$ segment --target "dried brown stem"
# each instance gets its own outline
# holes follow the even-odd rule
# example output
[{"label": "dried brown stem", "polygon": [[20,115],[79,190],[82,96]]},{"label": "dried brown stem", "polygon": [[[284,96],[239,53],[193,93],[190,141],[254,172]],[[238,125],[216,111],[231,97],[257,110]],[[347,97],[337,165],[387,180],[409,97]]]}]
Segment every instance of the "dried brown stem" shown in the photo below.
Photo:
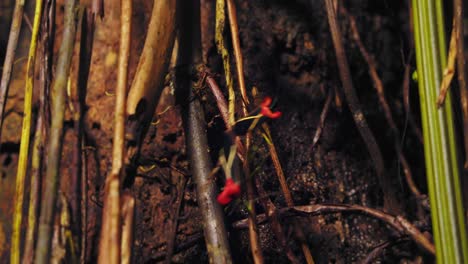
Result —
[{"label": "dried brown stem", "polygon": [[295,207],[290,210],[300,213],[312,214],[312,215],[325,213],[344,212],[357,212],[365,214],[376,218],[384,222],[400,233],[408,235],[423,249],[429,253],[435,255],[435,248],[433,244],[417,228],[406,219],[401,216],[394,216],[379,210],[374,209],[358,205],[319,205],[299,206]]},{"label": "dried brown stem", "polygon": [[[199,232],[192,235],[188,237],[183,241],[180,242],[182,243],[178,243],[174,250],[174,253],[178,253],[182,252],[182,251],[190,248],[199,243],[203,240],[203,233]],[[152,261],[160,261],[165,259],[167,255],[167,253],[165,252],[161,252],[157,254],[152,258]]]},{"label": "dried brown stem", "polygon": [[418,125],[417,125],[411,110],[410,103],[410,81],[411,65],[408,61],[408,63],[406,63],[405,68],[402,87],[403,85],[403,99],[405,112],[410,126],[413,131],[421,144],[423,144],[423,139],[421,130]]},{"label": "dried brown stem", "polygon": [[71,207],[71,214],[73,218],[71,230],[76,241],[78,253],[81,258],[84,247],[82,247],[82,240],[85,236],[83,226],[87,223],[83,221],[82,213],[83,211],[83,188],[82,184],[83,170],[82,143],[83,139],[84,117],[84,112],[86,108],[86,93],[91,61],[93,37],[94,27],[88,23],[89,13],[85,7],[82,6],[78,8],[78,21],[76,39],[76,44],[74,47],[74,57],[72,60],[69,82],[70,86],[69,95],[69,107],[71,111],[74,124],[74,131],[75,139],[73,143],[73,165],[71,177],[66,179],[67,183],[65,190],[67,196]]},{"label": "dried brown stem", "polygon": [[[121,37],[120,41],[118,65],[118,71],[116,93],[114,141],[113,147],[112,166],[111,174],[106,181],[103,214],[103,222],[101,230],[101,235],[98,260],[99,263],[117,263],[121,261],[122,257],[121,249],[125,243],[122,240],[121,211],[121,205],[120,190],[121,186],[120,179],[122,178],[123,170],[122,168],[123,160],[125,126],[125,110],[126,91],[128,75],[128,64],[130,51],[131,29],[132,1],[128,0],[123,0],[121,3]],[[125,226],[131,231],[132,227]],[[130,257],[127,252],[126,258]],[[125,223],[127,225],[132,223]]]},{"label": "dried brown stem", "polygon": [[[261,185],[259,190],[259,183],[255,178],[257,189],[261,197],[265,197],[260,201],[263,201],[263,206],[265,210],[270,209],[271,214],[268,214],[268,219],[271,221],[275,235],[279,240],[281,245],[286,249],[286,253],[291,262],[298,263],[298,259],[297,258],[288,246],[286,239],[278,218],[275,213],[276,208],[268,197],[266,193]],[[215,81],[207,78],[208,85],[212,91],[215,96],[217,103],[219,109],[221,113],[228,111],[226,101]],[[236,137],[237,149],[239,158],[242,162],[245,157],[244,147],[239,137]],[[227,118],[223,118],[227,128],[229,123]]]},{"label": "dried brown stem", "polygon": [[[269,140],[267,143],[276,173],[278,177],[282,191],[286,201],[287,206],[290,207],[294,206],[294,202],[285,178],[285,177],[276,149],[275,145],[273,144],[270,129],[268,125],[265,122],[262,126]],[[315,263],[307,243],[305,241],[301,241],[301,248],[308,264]],[[294,226],[296,232],[303,238],[303,232],[300,228],[298,224]],[[330,102],[332,97],[329,95]]]},{"label": "dried brown stem", "polygon": [[228,107],[226,101],[226,100],[218,85],[212,76],[209,75],[209,72],[207,78],[206,76],[206,81],[211,91],[214,96],[219,110],[222,118],[225,124],[227,129],[231,129],[232,127],[229,121]]},{"label": "dried brown stem", "polygon": [[82,154],[81,152],[82,168],[81,170],[82,174],[81,178],[82,182],[80,184],[82,189],[81,208],[81,218],[82,216],[81,224],[82,222],[81,231],[82,236],[81,241],[81,248],[80,263],[85,263],[87,258],[88,246],[87,248],[88,242],[88,231],[87,227],[88,221],[88,176],[88,163],[85,149],[86,141],[84,135],[81,140],[81,144]]},{"label": "dried brown stem", "polygon": [[[366,207],[359,205],[333,204],[314,204],[316,205],[298,206],[278,209],[277,214],[284,216],[291,215],[304,215],[311,216],[334,213],[351,212],[359,213],[373,217],[385,223],[393,229],[404,235],[408,235],[414,242],[427,252],[434,255],[435,251],[434,245],[423,235],[419,229],[402,216],[395,216],[379,210]],[[247,219],[236,221],[233,225],[234,228],[245,228],[247,225]],[[268,212],[267,213],[258,215],[257,220],[258,223],[262,223],[266,221]]]},{"label": "dried brown stem", "polygon": [[[230,123],[229,124],[229,119],[228,108],[226,100],[224,96],[216,82],[212,76],[211,77],[209,71],[207,74],[206,81],[209,87],[215,98],[219,111],[227,129],[230,130],[232,127]],[[241,162],[245,163],[245,153],[246,153],[244,144],[242,142],[239,137],[236,136],[235,141],[236,141],[238,157],[239,158]]]},{"label": "dried brown stem", "polygon": [[452,30],[449,47],[448,54],[447,64],[444,69],[443,76],[440,86],[439,95],[437,99],[437,106],[442,107],[444,103],[452,81],[455,71],[455,66],[457,54],[458,46],[457,35],[459,37],[458,30],[460,30],[460,26],[456,26],[457,20],[456,16],[453,16]]},{"label": "dried brown stem", "polygon": [[[247,158],[245,157],[246,162],[242,163],[243,167],[244,176],[246,180],[247,200],[249,232],[249,237],[251,250],[254,263],[259,264],[264,263],[264,259],[259,242],[258,228],[255,219],[256,219],[255,198],[255,192],[253,184],[253,179],[250,170]],[[251,142],[251,133],[249,132],[246,136],[245,145],[248,152]]]},{"label": "dried brown stem", "polygon": [[[239,32],[237,21],[237,17],[235,4],[233,0],[227,0],[227,6],[230,28],[236,63],[237,72],[238,76],[239,88],[242,98],[242,111],[244,117],[248,115],[248,111],[247,108],[249,104],[249,100],[247,94],[245,84],[242,52],[240,47]],[[253,257],[254,263],[260,264],[264,262],[263,256],[259,242],[258,228],[255,222],[256,215],[255,204],[255,195],[253,183],[250,173],[249,163],[246,156],[244,156],[243,169],[246,180],[247,200],[249,210],[249,235],[252,255]],[[252,134],[250,132],[246,134],[245,145],[245,153],[248,153],[251,141]]]},{"label": "dried brown stem", "polygon": [[260,200],[263,206],[266,213],[267,218],[272,226],[273,231],[275,235],[278,240],[280,246],[284,249],[289,260],[293,263],[300,263],[298,259],[288,245],[284,232],[279,220],[279,212],[276,207],[273,203],[268,197],[268,195],[264,189],[258,177],[255,180],[255,181]]},{"label": "dried brown stem", "polygon": [[159,1],[155,0],[146,38],[134,79],[128,94],[126,110],[127,117],[126,132],[125,136],[128,143],[127,158],[129,163],[136,162],[143,138],[147,131],[164,86],[164,82],[171,56],[176,32],[176,20],[177,0],[173,0]]},{"label": "dried brown stem", "polygon": [[381,189],[382,189],[384,198],[384,207],[391,212],[399,211],[400,207],[398,203],[391,183],[385,174],[385,166],[381,152],[374,135],[368,125],[362,110],[359,100],[353,87],[351,75],[342,40],[341,30],[339,28],[335,9],[333,4],[333,0],[324,0],[325,2],[327,15],[334,46],[341,80],[346,100],[351,111],[356,125],[367,148],[374,165]]},{"label": "dried brown stem", "polygon": [[21,27],[24,10],[24,0],[16,0],[10,32],[5,58],[2,71],[2,75],[0,85],[0,140],[1,138],[2,130],[4,118],[6,101],[7,101],[8,91],[16,50]]},{"label": "dried brown stem", "polygon": [[399,159],[403,167],[405,178],[409,188],[415,197],[421,199],[422,195],[415,183],[413,179],[410,167],[405,156],[401,147],[401,143],[399,139],[399,130],[395,122],[389,105],[385,97],[385,90],[382,81],[377,72],[377,68],[376,63],[363,44],[361,40],[354,16],[350,15],[344,7],[340,10],[342,10],[345,15],[347,15],[350,21],[350,26],[353,38],[357,45],[369,68],[369,74],[373,82],[373,85],[377,92],[380,103],[382,107],[388,124],[393,134],[394,140],[394,147],[397,153]]},{"label": "dried brown stem", "polygon": [[[121,28],[118,67],[115,114],[114,120],[115,124],[114,133],[114,139],[112,161],[112,169],[111,173],[118,176],[119,180],[123,178],[124,145],[125,125],[126,112],[125,114],[128,73],[129,56],[131,45],[132,0],[121,0]],[[118,245],[118,241],[114,241],[121,249],[121,263],[131,263],[132,256],[135,206],[135,199],[129,194],[124,194],[120,202],[114,199],[115,207],[122,206],[121,211],[123,222],[121,227],[121,245]]]},{"label": "dried brown stem", "polygon": [[243,102],[242,103],[244,115],[248,112],[246,107],[250,104],[247,94],[245,83],[244,72],[243,59],[242,52],[240,47],[239,32],[237,20],[236,8],[235,5],[234,0],[227,0],[227,7],[229,19],[230,28],[232,39],[237,70],[239,86]]},{"label": "dried brown stem", "polygon": [[320,116],[320,121],[313,139],[312,146],[312,148],[314,148],[318,142],[322,133],[325,122],[326,117],[331,104],[331,102],[333,98],[333,93],[331,89],[330,88],[327,98]]},{"label": "dried brown stem", "polygon": [[168,229],[167,237],[166,241],[167,245],[167,251],[166,256],[165,263],[170,264],[173,254],[174,250],[174,246],[176,238],[178,223],[179,216],[186,185],[187,181],[186,177],[178,172],[173,171],[172,175],[176,178],[176,199],[174,203],[173,211],[171,214],[172,220]]},{"label": "dried brown stem", "polygon": [[114,118],[115,126],[114,131],[112,161],[112,174],[120,174],[122,170],[124,154],[123,155],[124,147],[125,125],[126,112],[125,114],[126,104],[126,98],[128,74],[129,57],[131,45],[131,32],[132,10],[132,1],[128,0],[121,0],[121,27],[120,42],[118,64],[118,69],[116,93],[115,115]]},{"label": "dried brown stem", "polygon": [[101,234],[99,244],[99,248],[98,263],[119,263],[121,260],[121,239],[122,235],[121,224],[121,216],[120,193],[121,186],[120,179],[118,174],[110,174],[106,180],[104,192],[104,205],[102,215],[102,219]]},{"label": "dried brown stem", "polygon": [[121,257],[121,264],[128,264],[132,263],[133,250],[134,234],[134,229],[135,207],[135,198],[131,194],[127,193],[122,196],[122,212],[121,210],[123,220],[122,224]]},{"label": "dried brown stem", "polygon": [[62,143],[65,107],[66,86],[69,75],[71,61],[75,37],[76,25],[76,13],[75,11],[76,1],[70,0],[65,2],[64,25],[63,37],[56,66],[56,72],[54,81],[51,92],[52,106],[52,117],[50,135],[50,139],[48,143],[47,169],[44,190],[44,198],[41,205],[41,211],[39,227],[38,241],[36,249],[36,263],[43,264],[49,262],[51,251],[51,240],[53,220],[55,215],[58,189],[60,179],[59,174],[61,151],[62,153]]},{"label": "dried brown stem", "polygon": [[457,43],[457,65],[458,77],[460,93],[460,103],[463,115],[463,127],[464,133],[463,140],[464,138],[465,158],[464,167],[465,171],[468,170],[468,96],[466,76],[466,69],[465,64],[466,64],[464,48],[463,15],[463,0],[454,0],[454,7],[455,27],[458,28],[457,33],[456,39]]}]

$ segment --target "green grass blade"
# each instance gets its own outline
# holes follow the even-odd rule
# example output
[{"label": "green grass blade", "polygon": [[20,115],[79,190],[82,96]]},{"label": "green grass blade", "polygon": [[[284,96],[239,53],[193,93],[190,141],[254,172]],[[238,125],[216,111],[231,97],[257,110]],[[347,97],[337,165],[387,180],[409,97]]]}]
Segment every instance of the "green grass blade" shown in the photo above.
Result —
[{"label": "green grass blade", "polygon": [[446,61],[446,51],[442,0],[413,0],[413,18],[418,72],[422,122],[424,139],[424,148],[429,195],[430,199],[433,230],[436,249],[436,258],[438,263],[468,263],[468,247],[461,192],[460,175],[460,165],[457,159],[457,153],[453,117],[450,94],[447,95],[445,105],[439,109],[436,103]]}]

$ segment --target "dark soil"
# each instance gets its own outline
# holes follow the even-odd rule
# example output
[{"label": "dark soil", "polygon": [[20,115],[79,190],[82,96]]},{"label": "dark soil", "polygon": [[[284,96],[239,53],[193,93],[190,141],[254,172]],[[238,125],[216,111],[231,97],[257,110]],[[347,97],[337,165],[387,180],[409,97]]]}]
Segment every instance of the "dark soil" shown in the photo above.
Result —
[{"label": "dark soil", "polygon": [[[269,95],[277,99],[277,107],[283,114],[280,119],[270,122],[273,141],[277,149],[295,204],[335,203],[356,204],[382,209],[383,199],[374,168],[362,138],[356,128],[341,91],[341,85],[323,1],[240,0],[236,1],[247,88],[256,86],[262,95]],[[156,124],[151,126],[146,136],[135,181],[128,191],[137,198],[134,263],[156,263],[164,260],[170,228],[178,218],[178,225],[173,263],[204,263],[208,262],[203,236],[201,218],[186,152],[180,107],[175,104],[174,93],[168,85],[163,94],[154,118]],[[86,102],[87,110],[85,119],[87,138],[86,158],[89,202],[88,236],[90,245],[87,250],[88,261],[95,262],[100,226],[104,181],[110,170],[113,129],[114,98],[119,29],[117,9],[106,0],[106,17],[97,24]],[[354,0],[344,1],[348,12],[356,18],[363,43],[374,57],[395,119],[402,133],[400,137],[417,185],[425,193],[424,167],[421,144],[407,124],[407,118],[403,107],[402,88],[405,63],[410,60],[411,39],[408,4],[404,1],[390,1]],[[376,258],[380,263],[417,262],[422,258],[430,262],[430,258],[413,243],[378,220],[358,214],[347,213],[312,216],[288,216],[281,219],[289,245],[300,259],[304,262],[298,241],[302,239],[308,243],[316,263],[350,263],[363,261],[376,247],[387,242],[391,244]],[[348,18],[340,14],[340,22],[355,87],[372,130],[383,152],[387,173],[395,187],[402,211],[402,215],[426,228],[430,225],[426,211],[416,213],[417,203],[409,191],[393,146],[394,139],[386,122],[368,71],[368,66],[350,35]],[[2,139],[0,160],[3,164],[0,182],[0,196],[4,201],[13,197],[19,141],[18,134],[21,120],[19,115],[10,114],[4,128],[17,136]],[[284,208],[286,204],[266,145],[260,133],[254,133],[251,167],[256,169],[258,178],[277,208]],[[231,227],[232,223],[247,218],[244,197],[225,208],[232,253],[236,263],[252,263],[247,229]],[[207,64],[223,88],[223,68],[214,43],[214,1],[203,0],[202,5],[203,46]],[[133,50],[131,56],[131,78],[134,73],[143,44],[152,0],[134,0]],[[215,164],[224,126],[214,106],[214,100],[207,89],[203,94],[212,156]],[[288,263],[284,249],[279,245],[270,224],[259,224],[261,246],[266,263]],[[62,188],[67,186],[67,178],[74,172],[73,153],[76,140],[73,130],[73,122],[69,118],[62,160]],[[9,238],[12,207],[11,203],[0,207],[0,254],[4,260],[8,253],[8,245],[2,241],[3,230]],[[320,115],[329,91],[337,92],[324,124],[323,132],[317,145],[312,147],[313,138],[320,121]],[[411,90],[412,113],[418,118],[417,92],[413,84]],[[184,193],[178,193],[176,186],[182,178],[188,181]],[[22,94],[21,75],[17,75],[20,84],[12,86],[12,94]],[[176,214],[174,203],[178,196],[183,196],[180,214]],[[299,224],[305,236],[300,239],[291,227]],[[23,95],[10,98],[21,108]],[[4,48],[6,36],[1,35],[0,50]],[[258,203],[256,213],[263,214],[264,208]],[[4,14],[0,12],[0,24]]]}]

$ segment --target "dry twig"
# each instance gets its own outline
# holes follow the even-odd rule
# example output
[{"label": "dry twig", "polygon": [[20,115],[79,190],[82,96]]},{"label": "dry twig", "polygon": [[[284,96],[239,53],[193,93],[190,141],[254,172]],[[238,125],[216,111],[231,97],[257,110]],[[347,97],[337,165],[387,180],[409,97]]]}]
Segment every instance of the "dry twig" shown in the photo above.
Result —
[{"label": "dry twig", "polygon": [[[240,46],[239,33],[237,21],[237,17],[235,4],[233,0],[227,0],[227,7],[232,40],[236,62],[239,86],[239,89],[242,96],[242,106],[243,118],[249,114],[247,108],[249,104],[249,100],[247,95],[244,76],[242,52]],[[261,247],[259,243],[258,229],[255,221],[256,215],[254,191],[252,176],[250,173],[249,163],[247,157],[244,158],[243,166],[244,176],[246,180],[247,198],[249,217],[249,235],[252,254],[254,262],[258,264],[264,263]],[[252,133],[248,132],[245,139],[245,153],[248,153],[251,141]],[[225,74],[229,74],[227,70]],[[228,77],[226,77],[227,81]]]},{"label": "dry twig", "polygon": [[7,99],[9,86],[17,45],[21,27],[24,10],[24,4],[25,0],[16,0],[10,32],[4,63],[2,71],[2,75],[0,85],[0,140],[4,120],[5,116],[5,107]]},{"label": "dry twig", "polygon": [[399,206],[393,189],[391,183],[385,174],[385,166],[380,149],[374,136],[368,125],[364,115],[362,111],[360,103],[353,87],[351,75],[344,48],[341,35],[341,31],[339,28],[335,9],[333,4],[333,0],[324,0],[325,2],[327,15],[334,46],[341,80],[345,96],[356,125],[367,148],[374,165],[380,186],[383,192],[385,209],[391,211],[399,211]]},{"label": "dry twig", "polygon": [[318,142],[322,133],[325,122],[326,117],[331,104],[331,102],[333,98],[333,93],[331,89],[330,89],[322,111],[320,117],[319,125],[318,126],[312,142],[312,148],[314,148]]},{"label": "dry twig", "polygon": [[453,18],[452,30],[449,47],[447,64],[444,70],[443,74],[443,78],[441,82],[440,90],[439,95],[437,99],[437,103],[438,107],[444,106],[443,105],[446,97],[452,80],[455,72],[455,66],[457,55],[458,46],[457,48],[458,43],[457,39],[459,35],[458,31],[460,30],[461,25],[457,27],[457,18],[455,15]]},{"label": "dry twig", "polygon": [[[413,115],[412,114],[410,104],[410,81],[411,65],[408,61],[405,66],[403,81],[402,87],[403,93],[403,100],[405,112],[410,126],[416,136],[421,144],[423,144],[423,139],[421,130],[418,125],[417,125]],[[410,58],[412,55],[412,51],[409,56]]]},{"label": "dry twig", "polygon": [[[127,86],[129,56],[130,52],[131,34],[132,0],[123,0],[121,3],[121,28],[118,67],[116,94],[115,114],[114,121],[115,125],[114,132],[114,137],[111,174],[106,180],[106,184],[103,213],[103,222],[101,232],[100,246],[98,261],[100,263],[117,263],[121,261],[121,248],[123,248],[121,218],[121,200],[120,193],[121,183],[120,183],[123,173],[123,169],[125,125],[125,106]],[[127,247],[125,247],[127,260],[129,256]],[[124,200],[131,203],[131,197]],[[127,225],[131,223],[126,223],[129,232],[132,228]],[[127,214],[132,214],[128,211]]]},{"label": "dry twig", "polygon": [[463,16],[464,18],[463,9],[463,0],[454,0],[454,10],[455,28],[457,28],[457,34],[456,38],[457,44],[457,66],[460,96],[460,102],[461,108],[463,115],[463,127],[464,133],[463,140],[464,138],[465,157],[464,168],[466,172],[468,169],[468,96],[466,76],[466,69],[465,64],[466,64],[464,48],[464,39]]},{"label": "dry twig", "polygon": [[352,36],[356,43],[369,68],[369,74],[373,82],[373,85],[376,90],[388,124],[393,134],[394,140],[394,147],[397,153],[399,159],[403,167],[403,171],[405,176],[406,181],[410,190],[417,199],[423,199],[424,197],[419,190],[416,185],[413,179],[410,167],[405,156],[401,147],[401,143],[399,139],[399,130],[393,118],[390,107],[385,97],[385,91],[382,80],[380,78],[377,72],[377,67],[375,62],[363,44],[360,37],[357,27],[355,18],[347,12],[347,11],[343,6],[341,9],[345,15],[347,15],[350,21]]},{"label": "dry twig", "polygon": [[76,14],[75,9],[76,1],[70,0],[65,2],[64,25],[63,38],[58,57],[55,78],[51,91],[52,107],[52,117],[50,134],[50,138],[48,146],[48,157],[44,196],[41,206],[41,211],[39,227],[38,241],[36,249],[36,262],[40,264],[48,263],[51,252],[51,238],[53,221],[55,214],[58,188],[60,179],[59,174],[60,160],[62,148],[63,126],[65,107],[65,102],[66,86],[69,74],[75,36],[76,24],[75,26]]},{"label": "dry twig", "polygon": [[[395,216],[379,210],[366,207],[359,205],[333,204],[314,204],[316,205],[296,206],[277,210],[278,214],[284,216],[291,215],[303,215],[312,216],[324,214],[350,212],[354,212],[370,216],[380,220],[393,229],[404,235],[408,235],[415,243],[427,252],[433,255],[435,254],[435,250],[434,246],[427,237],[423,235],[419,229],[402,216]],[[247,218],[234,223],[233,228],[245,228],[247,225]],[[266,221],[266,214],[262,214],[257,216],[257,221],[259,224]]]},{"label": "dry twig", "polygon": [[126,162],[131,163],[135,163],[138,156],[140,147],[150,123],[164,86],[164,81],[167,71],[174,43],[176,31],[176,18],[177,0],[173,0],[159,1],[155,0],[146,38],[134,79],[128,94],[126,110],[127,120],[125,136],[128,144]]},{"label": "dry twig", "polygon": [[[292,263],[299,263],[297,258],[287,244],[287,242],[282,228],[278,218],[276,215],[276,208],[269,198],[258,180],[259,179],[255,179],[256,184],[260,197],[265,197],[261,201],[264,208],[270,210],[270,214],[268,214],[268,218],[271,222],[275,236],[279,239],[280,243],[286,250],[286,254],[289,259]],[[214,79],[210,79],[207,76],[208,85],[215,96],[219,110],[222,114],[224,112],[227,113],[228,111],[226,101]],[[238,156],[241,161],[245,162],[245,157],[246,153],[243,151],[245,148],[239,137],[236,137],[237,151]],[[229,127],[228,119],[223,117],[226,127]],[[223,114],[220,115],[223,116]]]},{"label": "dry twig", "polygon": [[130,194],[127,193],[123,195],[121,205],[122,203],[122,219],[123,217],[122,228],[121,260],[120,264],[128,264],[132,263],[133,250],[134,234],[135,202],[135,198]]},{"label": "dry twig", "polygon": [[172,217],[172,220],[170,224],[169,230],[166,241],[167,245],[167,251],[166,256],[165,263],[170,264],[172,259],[177,232],[178,222],[181,207],[187,181],[186,177],[178,172],[174,173],[174,170],[172,174],[176,181],[176,199],[174,203],[173,212],[171,213]]}]

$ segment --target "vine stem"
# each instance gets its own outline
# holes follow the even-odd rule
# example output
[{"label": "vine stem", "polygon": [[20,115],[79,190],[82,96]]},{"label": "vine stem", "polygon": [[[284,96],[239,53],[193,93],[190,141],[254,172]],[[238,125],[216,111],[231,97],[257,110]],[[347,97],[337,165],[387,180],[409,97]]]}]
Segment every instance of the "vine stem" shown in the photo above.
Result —
[{"label": "vine stem", "polygon": [[389,211],[394,213],[399,211],[399,206],[393,189],[391,183],[385,174],[385,166],[381,152],[374,135],[368,125],[352,83],[351,75],[343,44],[341,31],[338,25],[335,8],[333,0],[324,0],[325,2],[327,15],[337,60],[341,80],[346,100],[351,111],[356,125],[367,148],[374,165],[381,189],[382,189],[384,198],[384,208]]}]

